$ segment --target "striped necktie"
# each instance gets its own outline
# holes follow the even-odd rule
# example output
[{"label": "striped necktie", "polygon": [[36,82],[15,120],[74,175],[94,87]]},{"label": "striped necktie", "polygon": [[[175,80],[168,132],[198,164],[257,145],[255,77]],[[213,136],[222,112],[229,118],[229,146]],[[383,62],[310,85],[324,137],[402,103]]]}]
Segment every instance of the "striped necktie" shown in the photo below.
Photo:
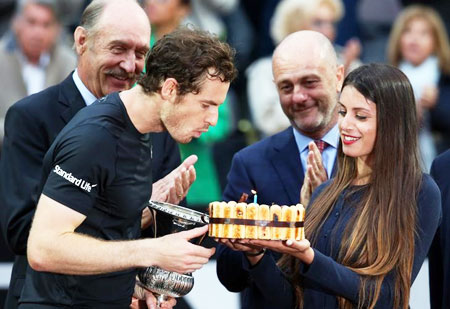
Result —
[{"label": "striped necktie", "polygon": [[318,148],[321,154],[322,154],[325,148],[328,147],[328,143],[324,142],[326,141],[320,140],[316,140],[314,141]]}]

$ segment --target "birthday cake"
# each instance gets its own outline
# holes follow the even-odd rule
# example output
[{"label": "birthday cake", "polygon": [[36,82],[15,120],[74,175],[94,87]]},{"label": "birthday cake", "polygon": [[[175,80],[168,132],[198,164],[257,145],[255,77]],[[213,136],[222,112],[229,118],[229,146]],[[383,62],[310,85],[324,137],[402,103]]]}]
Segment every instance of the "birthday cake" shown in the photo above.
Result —
[{"label": "birthday cake", "polygon": [[229,202],[213,202],[209,204],[209,236],[215,238],[248,239],[285,240],[290,239],[301,240],[305,238],[303,225],[305,216],[305,210],[302,204],[287,206],[274,205],[270,206],[264,204],[260,205],[255,203],[238,203],[231,201]]}]

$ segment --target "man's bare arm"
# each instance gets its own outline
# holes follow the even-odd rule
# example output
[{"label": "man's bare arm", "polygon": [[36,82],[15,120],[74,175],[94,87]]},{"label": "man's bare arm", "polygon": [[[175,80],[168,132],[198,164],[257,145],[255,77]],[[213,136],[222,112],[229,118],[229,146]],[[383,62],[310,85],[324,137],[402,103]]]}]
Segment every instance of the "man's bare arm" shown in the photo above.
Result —
[{"label": "man's bare arm", "polygon": [[199,236],[207,232],[207,226],[158,238],[123,241],[106,241],[75,232],[76,228],[85,220],[85,216],[44,195],[41,195],[31,229],[28,241],[27,255],[31,267],[36,270],[58,273],[84,275],[97,274],[117,271],[139,267],[144,267],[155,265],[167,270],[182,273],[192,272],[202,267],[214,253],[214,249],[207,249],[190,243],[189,239]]}]

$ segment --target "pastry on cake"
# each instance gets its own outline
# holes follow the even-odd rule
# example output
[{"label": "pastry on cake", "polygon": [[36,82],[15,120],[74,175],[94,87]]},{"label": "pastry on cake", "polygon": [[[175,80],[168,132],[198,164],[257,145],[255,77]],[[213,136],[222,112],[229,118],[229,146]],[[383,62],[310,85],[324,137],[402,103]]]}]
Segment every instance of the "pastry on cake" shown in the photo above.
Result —
[{"label": "pastry on cake", "polygon": [[287,206],[274,205],[270,206],[264,204],[260,205],[255,203],[238,203],[232,201],[228,202],[213,202],[209,204],[210,225],[209,236],[216,238],[250,239],[284,240],[291,239],[300,240],[305,238],[303,224],[305,216],[305,210],[302,204]]}]

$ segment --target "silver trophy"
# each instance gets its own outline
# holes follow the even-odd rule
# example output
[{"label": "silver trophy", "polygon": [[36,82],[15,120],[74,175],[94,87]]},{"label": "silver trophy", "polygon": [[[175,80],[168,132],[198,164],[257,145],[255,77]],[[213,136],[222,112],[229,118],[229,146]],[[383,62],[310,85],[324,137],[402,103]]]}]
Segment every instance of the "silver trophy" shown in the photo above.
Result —
[{"label": "silver trophy", "polygon": [[[155,237],[160,237],[169,234],[191,229],[202,226],[209,223],[209,215],[177,205],[153,201],[149,201],[149,207],[152,211],[153,215],[153,228]],[[169,297],[180,297],[185,295],[192,290],[194,283],[194,277],[190,274],[181,274],[174,272],[167,271],[155,266],[152,266],[142,269],[138,273],[138,284],[144,288],[156,294],[157,298],[157,307]],[[190,241],[199,245],[206,234],[201,237]]]}]

